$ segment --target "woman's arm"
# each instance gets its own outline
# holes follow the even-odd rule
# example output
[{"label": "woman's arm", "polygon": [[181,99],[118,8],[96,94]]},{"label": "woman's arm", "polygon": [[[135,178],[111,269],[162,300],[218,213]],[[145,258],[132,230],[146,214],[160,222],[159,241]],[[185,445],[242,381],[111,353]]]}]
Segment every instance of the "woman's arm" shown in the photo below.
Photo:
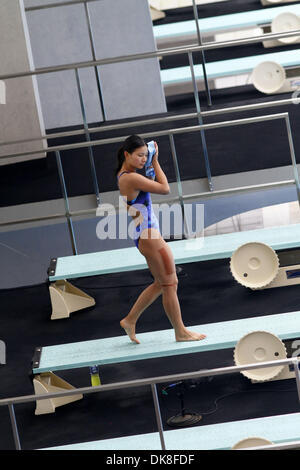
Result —
[{"label": "woman's arm", "polygon": [[142,175],[135,173],[131,173],[123,176],[123,180],[125,184],[125,178],[128,185],[126,188],[138,191],[142,190],[143,191],[158,194],[169,194],[170,190],[168,182],[166,177],[157,160],[156,164],[153,161],[153,166],[155,170],[156,176],[156,181],[149,179]]},{"label": "woman's arm", "polygon": [[[158,150],[158,146],[156,142],[154,142],[155,148],[156,148],[156,152],[152,160],[152,166],[155,173],[155,177],[156,181],[146,178],[151,184],[149,185],[142,180],[137,182],[141,186],[137,189],[153,193],[164,194],[169,194],[170,190],[167,178],[160,165],[158,161],[158,156],[159,152]],[[139,176],[141,175],[136,175]]]},{"label": "woman's arm", "polygon": [[130,173],[123,176],[122,181],[125,192],[129,190],[134,191],[143,191],[156,194],[169,194],[170,190],[169,184],[166,176],[158,162],[158,146],[156,142],[154,143],[157,152],[153,155],[152,164],[153,168],[155,172],[156,181],[155,181],[137,173]]},{"label": "woman's arm", "polygon": [[137,173],[131,173],[123,176],[123,180],[124,184],[127,183],[127,189],[139,191],[141,190],[147,192],[164,195],[169,194],[170,190],[167,178],[160,165],[158,161],[158,147],[155,141],[156,152],[152,160],[152,165],[154,169],[155,173],[156,181],[145,177]]}]

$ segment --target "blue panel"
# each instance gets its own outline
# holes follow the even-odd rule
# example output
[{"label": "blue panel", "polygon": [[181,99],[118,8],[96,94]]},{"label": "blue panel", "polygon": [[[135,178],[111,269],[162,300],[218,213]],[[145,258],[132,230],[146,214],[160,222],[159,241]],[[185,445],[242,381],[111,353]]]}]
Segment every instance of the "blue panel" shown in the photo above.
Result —
[{"label": "blue panel", "polygon": [[[299,337],[300,333],[299,312],[285,313],[217,323],[213,323],[190,327],[193,331],[206,334],[207,338],[201,341],[181,342],[176,342],[173,329],[144,333],[137,336],[141,344],[131,342],[127,335],[96,340],[43,347],[39,367],[33,369],[33,373],[70,369],[90,366],[98,364],[100,365],[125,362],[193,353],[229,348],[233,348],[242,336],[252,331],[262,330],[270,332],[278,336],[282,339],[289,339]],[[199,318],[201,313],[199,309]]]}]

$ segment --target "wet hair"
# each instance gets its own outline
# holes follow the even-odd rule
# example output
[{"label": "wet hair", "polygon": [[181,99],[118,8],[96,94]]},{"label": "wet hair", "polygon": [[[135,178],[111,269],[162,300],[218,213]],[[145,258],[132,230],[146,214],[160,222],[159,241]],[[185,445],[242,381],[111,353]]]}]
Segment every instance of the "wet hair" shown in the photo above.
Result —
[{"label": "wet hair", "polygon": [[117,154],[118,164],[114,174],[116,174],[119,172],[122,166],[125,159],[125,157],[124,153],[126,150],[129,154],[130,153],[134,152],[137,148],[142,147],[146,145],[145,142],[142,138],[137,135],[131,135],[124,141],[123,145],[119,149]]}]

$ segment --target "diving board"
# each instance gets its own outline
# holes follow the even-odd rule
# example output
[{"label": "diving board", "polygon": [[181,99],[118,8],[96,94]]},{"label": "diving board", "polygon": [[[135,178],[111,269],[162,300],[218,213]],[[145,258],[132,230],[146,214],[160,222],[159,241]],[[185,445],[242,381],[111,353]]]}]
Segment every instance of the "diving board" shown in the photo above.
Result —
[{"label": "diving board", "polygon": [[[120,272],[134,271],[148,268],[145,259],[135,247],[128,248],[56,258],[52,258],[48,272],[50,285],[49,290],[52,308],[51,320],[55,320],[69,317],[72,312],[95,306],[95,300],[81,290],[74,286],[67,280],[84,277]],[[235,250],[244,243],[256,241],[262,242],[270,246],[275,250],[284,250],[300,246],[300,224],[291,225],[224,234],[214,236],[169,242],[176,264],[180,264],[217,259],[230,258]]]},{"label": "diving board", "polygon": [[[275,444],[292,442],[300,440],[300,413],[291,413],[289,414],[242,420],[224,423],[220,423],[209,425],[193,426],[191,433],[191,428],[177,429],[164,431],[164,437],[166,450],[230,450],[237,442],[250,436],[258,436],[267,439]],[[51,447],[41,450],[110,450],[114,451],[119,450],[161,450],[161,446],[158,432],[152,433],[87,442]]]},{"label": "diving board", "polygon": [[[164,10],[182,8],[189,7],[193,6],[193,1],[191,0],[149,0],[149,4],[157,9]],[[204,5],[214,3],[225,2],[229,0],[196,0],[196,4],[199,5]]]},{"label": "diving board", "polygon": [[[127,335],[108,338],[41,347],[36,348],[32,363],[33,383],[36,395],[73,389],[75,388],[52,372],[57,371],[131,362],[156,358],[173,356],[225,349],[234,348],[240,339],[251,331],[266,331],[274,334],[282,340],[288,340],[300,337],[300,311],[292,312],[202,325],[189,327],[195,332],[204,333],[207,337],[200,341],[176,342],[173,329],[143,333],[138,335],[141,344],[131,342]],[[51,399],[37,400],[35,414],[37,415],[55,412],[55,408],[84,398],[80,393],[72,396]],[[289,378],[292,373],[286,369],[282,378]]]},{"label": "diving board", "polygon": [[[225,15],[211,17],[198,20],[201,34],[205,35],[224,30],[233,30],[261,25],[270,24],[275,17],[284,12],[290,12],[300,15],[300,4],[293,5],[287,5],[280,7],[269,8]],[[195,36],[197,33],[195,20],[190,20],[186,21],[153,26],[154,36],[158,46],[167,41],[171,42],[179,38]]]},{"label": "diving board", "polygon": [[267,331],[276,335],[282,340],[287,340],[300,337],[300,311],[291,312],[223,322],[207,324],[189,327],[193,331],[205,334],[207,337],[201,341],[176,342],[173,329],[137,334],[141,344],[131,342],[127,335],[108,338],[41,347],[37,348],[33,362],[32,374],[38,374],[43,372],[64,370],[81,368],[96,365],[103,365],[127,362],[202,352],[224,349],[233,348],[244,335],[250,332],[260,330]]},{"label": "diving board", "polygon": [[[275,62],[286,68],[291,67],[296,67],[300,66],[300,54],[295,53],[292,49],[284,51],[240,58],[206,63],[206,71],[208,79],[211,80],[221,77],[240,75],[247,74],[251,74],[255,67],[262,62],[269,61]],[[186,88],[188,84],[192,91],[192,83],[191,70],[189,66],[183,66],[170,69],[161,70],[161,78],[166,94],[175,94],[179,92],[182,93]],[[195,77],[197,81],[202,81],[204,78],[202,65],[200,64],[194,66]]]},{"label": "diving board", "polygon": [[[179,240],[168,243],[173,253],[176,264],[180,264],[218,259],[230,258],[235,250],[241,245],[248,242],[258,241],[266,244],[270,246],[275,250],[281,250],[294,248],[300,246],[300,224],[292,224],[290,225],[282,226],[239,232],[230,233],[186,240]],[[147,265],[145,259],[134,245],[133,247],[64,257],[55,258],[49,269],[49,281],[53,282],[58,280],[69,279],[112,273],[146,269]]]},{"label": "diving board", "polygon": [[[95,306],[95,300],[84,292],[71,284],[67,279],[130,271],[134,271],[148,268],[145,257],[133,246],[128,248],[69,256],[52,259],[48,271],[50,285],[49,290],[52,308],[51,321],[69,317],[72,312]],[[240,232],[228,233],[220,235],[169,242],[176,264],[180,264],[219,259],[230,258],[235,250],[240,246],[249,242],[262,242],[270,246],[275,250],[285,250],[300,246],[300,224],[293,224],[284,226]]]}]

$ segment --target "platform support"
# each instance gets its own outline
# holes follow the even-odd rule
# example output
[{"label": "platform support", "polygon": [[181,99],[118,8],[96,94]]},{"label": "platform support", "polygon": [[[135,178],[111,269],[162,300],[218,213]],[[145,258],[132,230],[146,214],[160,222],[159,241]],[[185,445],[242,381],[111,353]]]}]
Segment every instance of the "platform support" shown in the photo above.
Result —
[{"label": "platform support", "polygon": [[[34,377],[33,382],[35,394],[38,395],[42,394],[49,393],[61,392],[67,390],[71,390],[75,388],[67,382],[50,371],[46,373],[42,373]],[[83,398],[83,394],[79,394],[70,396],[57,398],[38,400],[36,402],[36,406],[35,415],[39,415],[43,414],[54,413],[56,408],[75,401],[79,400]]]},{"label": "platform support", "polygon": [[52,311],[51,320],[66,318],[68,318],[72,312],[78,311],[95,305],[95,301],[92,297],[88,295],[78,288],[74,286],[66,280],[59,280],[49,286],[49,290],[51,301],[52,307]]}]

